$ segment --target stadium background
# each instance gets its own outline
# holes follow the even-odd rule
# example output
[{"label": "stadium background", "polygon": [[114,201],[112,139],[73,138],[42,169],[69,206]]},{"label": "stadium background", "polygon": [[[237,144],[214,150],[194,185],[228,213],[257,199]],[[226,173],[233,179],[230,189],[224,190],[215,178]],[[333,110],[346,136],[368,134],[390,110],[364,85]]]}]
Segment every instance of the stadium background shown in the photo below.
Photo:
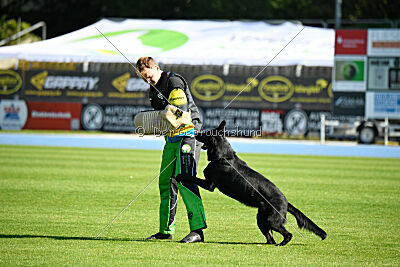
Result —
[{"label": "stadium background", "polygon": [[[249,86],[250,91],[245,91],[230,104],[230,110],[224,108],[239,92],[238,88],[243,88],[265,67],[256,65],[229,65],[229,74],[225,73],[224,65],[205,65],[165,64],[161,63],[161,68],[179,73],[187,78],[196,102],[201,109],[205,128],[215,127],[223,117],[228,121],[228,129],[255,130],[262,129],[263,135],[318,135],[321,115],[325,115],[328,119],[332,117],[332,68],[325,66],[312,66],[296,65],[276,66],[274,61]],[[5,100],[18,99],[27,101],[28,115],[25,129],[101,130],[119,132],[131,132],[135,130],[131,122],[134,115],[142,109],[147,109],[149,104],[145,91],[146,85],[140,81],[128,63],[102,63],[90,62],[85,68],[84,63],[31,61],[21,60],[9,66],[10,71],[2,74],[3,80],[16,75],[20,77],[22,90],[9,94],[1,93],[1,99]],[[32,23],[36,23],[38,17],[46,18],[47,36],[51,38],[80,28],[94,22],[102,17],[138,18],[185,19],[244,19],[261,20],[272,23],[282,23],[286,21],[321,27],[335,27],[335,2],[313,1],[305,3],[299,3],[292,1],[271,1],[265,2],[251,1],[245,4],[240,1],[211,1],[204,5],[199,1],[159,1],[150,5],[126,3],[122,1],[101,1],[94,3],[87,3],[79,1],[66,1],[61,4],[53,0],[33,1],[5,1],[0,2],[6,15],[2,17],[3,22],[11,18],[22,18]],[[394,1],[357,1],[350,4],[345,1],[342,5],[342,28],[389,27],[397,27],[399,20],[394,11],[398,4]],[[59,95],[37,94],[48,76],[59,77],[68,75],[98,77],[97,94],[85,95],[76,91],[68,93],[54,92]],[[275,85],[286,87],[295,93],[272,98],[268,94],[268,88]],[[77,10],[87,10],[84,16],[74,19],[80,12],[71,12],[66,15],[64,11],[71,4]],[[97,120],[90,119],[91,124],[83,121],[84,111],[97,113]],[[364,108],[362,104],[350,109],[351,115],[363,115],[358,111]],[[351,99],[360,98],[360,94],[343,93],[341,97]],[[32,110],[33,106],[42,108],[36,111],[36,118],[32,118]],[[206,88],[215,87],[214,95],[210,95]],[[63,24],[63,19],[74,22]],[[64,114],[73,107],[68,116]],[[17,74],[8,74],[14,69]],[[54,102],[63,102],[58,105],[51,104]],[[1,31],[4,38],[7,31]]]}]

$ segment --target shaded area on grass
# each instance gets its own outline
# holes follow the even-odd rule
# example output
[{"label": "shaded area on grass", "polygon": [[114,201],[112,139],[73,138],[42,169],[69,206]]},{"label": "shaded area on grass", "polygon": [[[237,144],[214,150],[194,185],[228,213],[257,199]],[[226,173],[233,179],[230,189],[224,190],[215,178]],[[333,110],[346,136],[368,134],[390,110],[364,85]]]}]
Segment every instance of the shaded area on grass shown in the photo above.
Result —
[{"label": "shaded area on grass", "polygon": [[[86,240],[99,241],[113,241],[144,242],[163,242],[176,243],[180,243],[180,241],[163,240],[161,241],[150,241],[143,238],[117,238],[97,237],[99,238],[93,237],[71,236],[64,236],[42,235],[35,235],[29,234],[15,235],[0,234],[0,238],[8,239],[12,239],[17,238],[17,239],[28,238],[45,238],[59,240],[83,240],[88,241]],[[238,245],[267,245],[266,243],[254,242],[226,242],[220,241],[222,242],[212,241],[205,241],[204,244],[215,244]],[[304,246],[305,244],[298,243],[293,245]]]},{"label": "shaded area on grass", "polygon": [[45,238],[59,240],[86,240],[107,241],[124,241],[149,242],[144,239],[144,238],[140,239],[126,238],[115,238],[97,237],[99,238],[93,237],[73,236],[63,236],[43,235],[35,235],[29,234],[15,235],[0,234],[0,238],[8,238],[12,239],[15,238],[19,239],[20,238]]}]

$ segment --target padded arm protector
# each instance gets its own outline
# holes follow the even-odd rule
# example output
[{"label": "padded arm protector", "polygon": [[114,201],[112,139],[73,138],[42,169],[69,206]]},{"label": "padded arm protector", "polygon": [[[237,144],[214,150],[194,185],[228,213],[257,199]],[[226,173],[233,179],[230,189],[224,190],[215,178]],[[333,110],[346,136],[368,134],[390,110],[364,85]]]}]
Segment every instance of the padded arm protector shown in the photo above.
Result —
[{"label": "padded arm protector", "polygon": [[141,133],[146,134],[165,134],[169,132],[173,131],[178,128],[182,125],[189,124],[191,120],[190,112],[186,112],[176,107],[168,104],[164,110],[151,111],[147,111],[141,112],[135,116],[134,121],[135,126]]}]

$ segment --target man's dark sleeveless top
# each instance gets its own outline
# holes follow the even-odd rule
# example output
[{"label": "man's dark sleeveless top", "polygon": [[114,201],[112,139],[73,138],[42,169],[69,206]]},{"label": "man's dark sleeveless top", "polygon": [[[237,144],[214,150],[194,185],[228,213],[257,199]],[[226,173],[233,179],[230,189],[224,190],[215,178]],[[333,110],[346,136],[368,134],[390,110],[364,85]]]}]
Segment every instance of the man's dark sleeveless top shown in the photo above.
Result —
[{"label": "man's dark sleeveless top", "polygon": [[[188,108],[191,112],[191,116],[192,120],[195,125],[197,130],[199,130],[199,126],[201,125],[200,116],[198,109],[194,102],[193,98],[191,94],[188,86],[185,80],[181,75],[171,72],[167,72],[163,71],[161,75],[160,79],[155,86],[158,90],[158,91],[150,85],[149,96],[152,108],[156,110],[163,110],[168,104],[167,100],[172,90],[178,88],[182,89],[185,93],[187,98],[188,104]],[[159,95],[162,94],[163,96]]]}]

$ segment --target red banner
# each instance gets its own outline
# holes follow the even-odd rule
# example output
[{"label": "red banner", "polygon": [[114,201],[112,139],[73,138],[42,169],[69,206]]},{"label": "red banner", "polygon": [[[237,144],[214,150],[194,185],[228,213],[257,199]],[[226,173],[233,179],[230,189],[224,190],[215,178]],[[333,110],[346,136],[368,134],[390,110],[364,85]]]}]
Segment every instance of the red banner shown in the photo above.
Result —
[{"label": "red banner", "polygon": [[51,102],[27,102],[28,110],[28,119],[25,125],[24,129],[42,129],[65,130],[80,130],[80,120],[81,116],[82,104],[80,103]]},{"label": "red banner", "polygon": [[348,55],[367,55],[367,30],[336,30],[335,41],[335,55],[339,55],[343,54]]}]

